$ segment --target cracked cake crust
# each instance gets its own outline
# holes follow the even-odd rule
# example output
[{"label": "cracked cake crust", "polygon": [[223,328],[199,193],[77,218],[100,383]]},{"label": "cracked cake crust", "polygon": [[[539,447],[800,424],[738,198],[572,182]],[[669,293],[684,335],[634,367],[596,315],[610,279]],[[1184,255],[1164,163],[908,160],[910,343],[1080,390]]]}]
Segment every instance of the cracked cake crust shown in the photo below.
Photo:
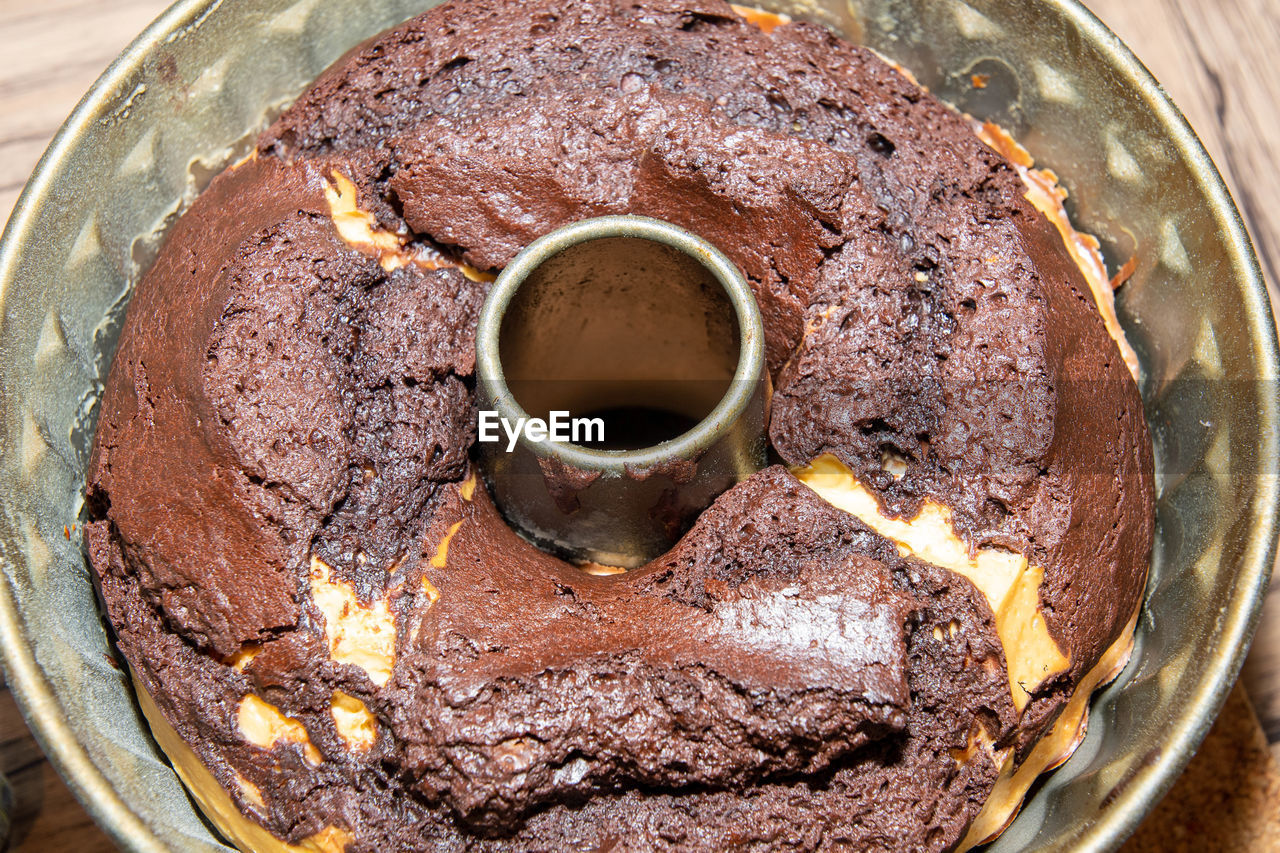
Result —
[{"label": "cracked cake crust", "polygon": [[[1017,171],[960,117],[877,56],[802,22],[763,32],[721,2],[668,0],[511,3],[457,0],[357,47],[322,75],[261,137],[256,156],[218,177],[176,224],[133,298],[102,402],[88,485],[90,556],[110,618],[141,688],[243,812],[284,841],[340,837],[347,851],[435,848],[953,848],[963,837],[1001,772],[995,749],[1024,754],[1123,631],[1140,597],[1153,535],[1150,442],[1135,385],[1058,233],[1029,203]],[[798,466],[829,455],[872,491],[885,516],[908,521],[937,504],[969,548],[1016,552],[1044,571],[1036,607],[1065,664],[1014,696],[993,602],[966,577],[915,557],[774,466],[723,493],[670,553],[630,573],[595,578],[538,551],[509,531],[474,475],[474,332],[486,278],[531,240],[576,218],[631,212],[668,219],[712,241],[744,270],[762,310],[774,385],[770,439],[782,461]],[[337,226],[332,197],[348,181],[379,245],[356,244]]]}]

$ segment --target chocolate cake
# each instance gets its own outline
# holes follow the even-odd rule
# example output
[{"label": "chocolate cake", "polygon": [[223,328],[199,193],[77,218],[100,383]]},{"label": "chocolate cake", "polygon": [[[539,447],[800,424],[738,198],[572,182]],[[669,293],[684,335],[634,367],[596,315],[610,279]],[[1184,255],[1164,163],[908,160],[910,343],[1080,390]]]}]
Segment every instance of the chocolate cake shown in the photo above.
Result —
[{"label": "chocolate cake", "polygon": [[[88,551],[107,611],[157,737],[211,820],[243,849],[346,850],[957,849],[998,833],[1037,774],[1067,757],[1082,734],[1089,692],[1124,665],[1149,561],[1153,526],[1151,444],[1127,354],[1104,321],[1111,299],[1043,181],[1012,143],[951,110],[887,61],[814,25],[752,14],[715,0],[453,0],[351,50],[261,135],[253,155],[217,177],[177,222],[133,297],[103,397],[88,478]],[[749,280],[765,322],[775,464],[723,492],[668,554],[627,573],[592,574],[541,551],[508,528],[475,471],[474,331],[489,280],[533,239],[583,217],[643,213],[693,230],[729,256]]]}]

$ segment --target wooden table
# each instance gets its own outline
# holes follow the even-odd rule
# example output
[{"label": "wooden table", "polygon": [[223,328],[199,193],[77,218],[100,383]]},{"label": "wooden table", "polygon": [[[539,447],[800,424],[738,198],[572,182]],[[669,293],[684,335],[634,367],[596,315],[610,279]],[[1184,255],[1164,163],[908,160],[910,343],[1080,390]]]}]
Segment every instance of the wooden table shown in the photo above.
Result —
[{"label": "wooden table", "polygon": [[[1280,281],[1280,73],[1280,4],[1273,0],[1088,0],[1090,6],[1129,44],[1159,78],[1199,132],[1226,178],[1248,222],[1270,282]],[[1280,850],[1280,776],[1268,748],[1280,756],[1280,581],[1274,584],[1245,674],[1210,736],[1183,778],[1131,841],[1126,851]],[[96,77],[127,42],[168,4],[163,0],[0,0],[0,35],[6,52],[0,62],[0,222],[5,221],[28,175],[55,130]],[[35,853],[91,853],[112,848],[39,753],[7,691],[0,687],[0,767],[13,783],[18,799],[13,850]],[[1246,696],[1246,688],[1261,719],[1261,728]]]}]

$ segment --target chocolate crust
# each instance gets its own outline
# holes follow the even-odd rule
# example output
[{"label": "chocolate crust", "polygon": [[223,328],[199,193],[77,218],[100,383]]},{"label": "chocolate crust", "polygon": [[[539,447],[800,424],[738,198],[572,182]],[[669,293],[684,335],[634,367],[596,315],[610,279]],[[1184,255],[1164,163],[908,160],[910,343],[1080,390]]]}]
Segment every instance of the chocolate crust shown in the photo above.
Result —
[{"label": "chocolate crust", "polygon": [[332,164],[315,160],[293,165],[263,157],[218,177],[180,220],[134,298],[102,400],[87,496],[95,517],[108,518],[139,581],[176,631],[197,645],[226,657],[247,643],[298,625],[307,560],[316,548],[369,590],[375,588],[437,485],[461,478],[475,427],[468,378],[475,364],[471,334],[485,290],[453,270],[384,272],[376,262],[345,245],[333,228],[323,189]]},{"label": "chocolate crust", "polygon": [[[459,2],[443,5],[357,48],[329,69],[260,139],[257,158],[220,176],[177,223],[134,297],[104,396],[88,481],[90,556],[123,651],[162,711],[238,801],[280,837],[294,842],[334,824],[351,833],[348,851],[445,847],[668,849],[881,847],[943,850],[957,843],[989,793],[998,770],[972,738],[1026,748],[1122,629],[1141,595],[1152,538],[1152,451],[1136,388],[1056,233],[1026,201],[1016,172],[954,113],[874,55],[805,23],[761,33],[720,2]],[[532,238],[587,215],[640,212],[687,226],[724,250],[749,277],[766,322],[774,449],[790,465],[830,452],[851,468],[891,514],[910,518],[926,499],[947,505],[967,542],[1018,550],[1045,570],[1040,608],[1070,667],[1038,687],[1023,714],[1014,712],[995,620],[983,596],[958,574],[898,556],[897,548],[774,467],[725,492],[670,554],[630,574],[595,579],[540,553],[507,530],[480,485],[464,498],[474,433],[473,333],[485,287],[453,269],[384,268],[335,231],[324,192],[336,169],[387,230],[483,269],[498,269]],[[386,685],[329,655],[324,619],[307,586],[317,558],[364,603],[386,602],[396,626],[395,664]],[[302,722],[324,760],[314,767],[298,746],[250,747],[235,729],[234,703],[251,692]],[[376,744],[356,753],[333,726],[332,691],[356,696],[376,718]],[[876,627],[866,648],[798,647],[788,628],[824,620]],[[886,452],[907,461],[901,478],[882,468]],[[258,786],[262,807],[244,799],[237,777]],[[250,643],[257,655],[239,669],[232,662]]]},{"label": "chocolate crust", "polygon": [[[451,486],[436,519],[441,525],[464,521],[452,538],[447,572],[433,572],[443,608],[418,609],[404,596],[400,611],[410,619],[393,682],[378,692],[357,672],[327,660],[305,629],[272,640],[239,672],[170,632],[135,584],[106,522],[90,525],[88,538],[113,623],[121,626],[121,647],[160,708],[245,809],[283,838],[298,842],[336,819],[356,832],[352,850],[420,849],[441,843],[479,849],[601,847],[614,841],[626,849],[717,849],[729,844],[767,848],[827,846],[907,838],[919,849],[943,849],[957,842],[985,799],[998,770],[983,753],[965,764],[955,759],[979,728],[1004,741],[1017,727],[990,609],[967,581],[944,570],[898,556],[894,545],[823,501],[783,469],[774,466],[720,497],[673,552],[633,577],[589,578],[535,550],[503,525],[481,487],[468,502]],[[871,621],[855,612],[864,602],[882,610],[894,623],[874,648],[888,648],[894,666],[851,667],[847,651],[817,653],[791,635],[796,620],[777,619],[779,602],[803,619],[813,615],[809,575],[843,565],[852,571],[848,600],[859,642]],[[264,751],[246,744],[234,725],[236,700],[249,693],[264,697],[303,722],[325,761],[315,766],[296,745]],[[359,695],[378,714],[381,738],[373,751],[355,760],[326,713],[333,688]],[[491,598],[497,588],[525,601],[509,608],[515,618],[549,611],[528,596],[539,589],[566,602],[551,625],[533,625],[516,648],[502,645],[521,625],[478,619],[467,593]],[[685,630],[714,616],[718,604],[752,603],[781,590],[765,617],[738,622],[741,630],[697,636]],[[843,713],[826,684],[807,675],[824,660],[860,695]],[[646,601],[657,619],[687,618],[665,631],[608,612]],[[610,755],[607,732],[581,721],[602,713],[619,721],[622,756]],[[752,729],[736,751],[753,759],[734,771],[732,739],[714,737],[744,724]],[[265,807],[244,802],[238,778],[259,787]],[[638,667],[645,655],[663,662],[684,658],[685,667]],[[618,648],[617,632],[633,634],[628,654],[597,651]],[[591,678],[609,677],[615,689],[591,694]],[[698,737],[681,749],[672,721]],[[580,753],[583,735],[597,739],[589,753]],[[877,698],[886,712],[869,727]],[[799,758],[807,773],[784,771]]]},{"label": "chocolate crust", "polygon": [[788,474],[776,467],[753,478],[709,508],[678,548],[659,563],[637,573],[593,578],[535,549],[508,529],[481,490],[472,502],[457,501],[447,569],[431,573],[441,598],[408,629],[417,640],[405,651],[387,698],[406,770],[429,801],[444,801],[474,828],[500,832],[540,804],[629,788],[735,789],[779,777],[821,772],[863,745],[904,729],[909,696],[906,675],[906,629],[912,601],[892,584],[889,564],[853,550],[854,529],[847,524],[818,532],[802,529],[803,522],[840,520]]}]

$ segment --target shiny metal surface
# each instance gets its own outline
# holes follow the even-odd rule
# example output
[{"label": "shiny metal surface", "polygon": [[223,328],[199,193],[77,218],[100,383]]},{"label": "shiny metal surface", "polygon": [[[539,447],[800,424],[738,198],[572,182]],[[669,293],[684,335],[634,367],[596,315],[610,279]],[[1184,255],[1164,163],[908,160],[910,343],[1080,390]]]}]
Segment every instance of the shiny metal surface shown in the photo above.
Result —
[{"label": "shiny metal surface", "polygon": [[[1098,234],[1113,266],[1135,254],[1138,270],[1120,296],[1120,315],[1144,363],[1143,392],[1156,446],[1159,493],[1155,560],[1133,661],[1118,682],[1098,695],[1089,736],[1071,761],[1049,777],[996,849],[1114,849],[1172,782],[1207,730],[1241,664],[1274,556],[1277,495],[1277,348],[1266,292],[1243,225],[1213,165],[1173,104],[1127,49],[1079,4],[1068,0],[802,0],[764,5],[822,21],[905,65],[936,92],[976,115],[1001,121],[1072,191],[1071,210],[1080,228]],[[127,850],[221,850],[151,741],[134,705],[125,676],[111,664],[109,640],[97,610],[77,528],[93,409],[131,284],[150,260],[164,225],[218,168],[246,149],[251,132],[349,46],[430,5],[426,2],[330,0],[182,0],[145,32],[95,85],[58,135],[21,198],[0,245],[0,648],[9,682],[42,745],[91,813]],[[972,87],[972,74],[989,75],[986,89]]]},{"label": "shiny metal surface", "polygon": [[[477,405],[513,425],[560,410],[572,417],[619,413],[600,420],[606,443],[615,425],[646,440],[639,445],[610,449],[520,437],[478,444],[490,493],[507,520],[529,540],[573,560],[633,569],[669,550],[713,498],[765,466],[767,457],[764,328],[759,308],[740,270],[709,242],[674,224],[641,216],[605,216],[581,220],[536,239],[505,267],[490,290],[479,319],[476,341]],[[627,421],[670,421],[673,417],[691,426],[674,436]]]}]

